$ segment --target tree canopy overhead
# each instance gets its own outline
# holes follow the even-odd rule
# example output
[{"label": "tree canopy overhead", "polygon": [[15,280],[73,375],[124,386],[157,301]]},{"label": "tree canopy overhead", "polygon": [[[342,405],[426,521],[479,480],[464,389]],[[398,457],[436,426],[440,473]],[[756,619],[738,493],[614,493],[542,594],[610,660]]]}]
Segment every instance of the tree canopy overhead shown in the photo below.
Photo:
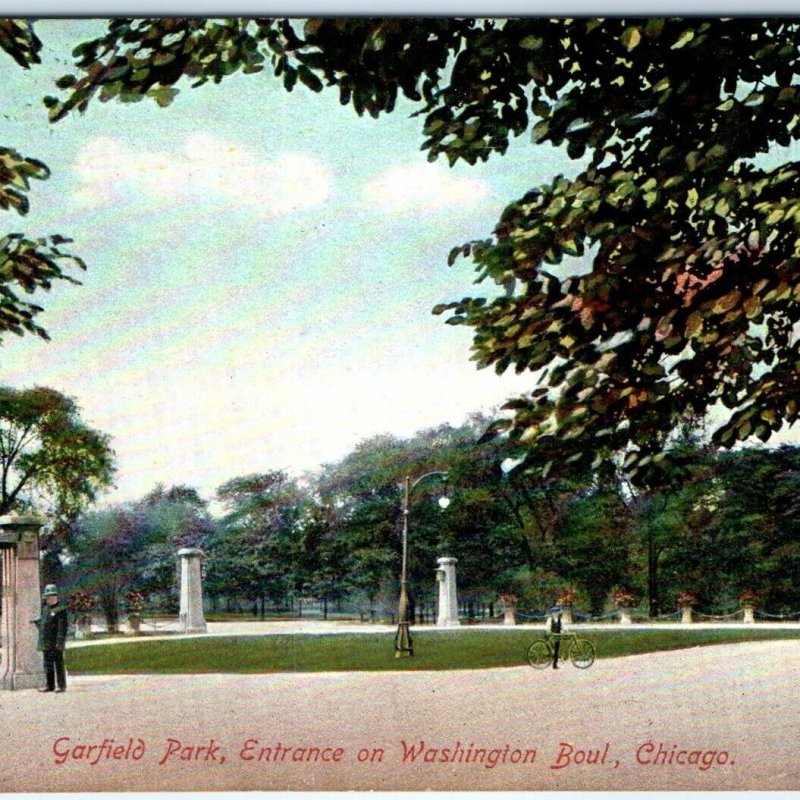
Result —
[{"label": "tree canopy overhead", "polygon": [[[79,283],[70,273],[77,267],[82,269],[86,266],[80,258],[63,250],[63,246],[72,240],[58,234],[32,239],[18,231],[0,236],[0,336],[8,331],[21,335],[26,332],[34,333],[47,340],[49,334],[33,319],[43,308],[23,297],[39,290],[49,290],[55,280],[63,280]],[[22,216],[29,212],[29,200],[27,194],[31,187],[31,181],[47,179],[50,174],[48,167],[40,161],[23,155],[13,148],[0,145],[0,210],[13,210]],[[24,69],[40,62],[41,43],[27,21],[0,18],[0,47]]]},{"label": "tree canopy overhead", "polygon": [[196,84],[269,68],[290,92],[298,82],[317,92],[331,86],[358,114],[392,112],[401,94],[417,106],[429,157],[474,163],[505,151],[512,137],[528,133],[536,145],[563,147],[576,162],[574,176],[558,176],[508,205],[491,235],[455,248],[451,259],[470,257],[479,277],[500,287],[435,309],[451,322],[474,328],[474,358],[480,366],[534,373],[535,391],[508,404],[513,417],[498,423],[522,449],[535,449],[542,471],[565,461],[596,465],[608,453],[624,453],[626,469],[646,480],[678,423],[716,408],[725,410],[714,440],[727,446],[754,435],[764,440],[797,418],[798,375],[800,163],[788,159],[773,168],[757,158],[790,146],[800,135],[799,22],[787,19],[323,19],[301,22],[282,19],[112,19],[105,35],[75,48],[77,73],[59,79],[64,99],[46,98],[52,120],[87,108],[92,99],[135,101],[147,96],[169,105],[184,77]]}]

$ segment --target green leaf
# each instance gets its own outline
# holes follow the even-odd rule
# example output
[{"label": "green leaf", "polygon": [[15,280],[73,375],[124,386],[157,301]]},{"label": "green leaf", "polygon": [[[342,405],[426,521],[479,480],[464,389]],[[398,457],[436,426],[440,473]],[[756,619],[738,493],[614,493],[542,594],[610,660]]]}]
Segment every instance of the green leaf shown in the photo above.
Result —
[{"label": "green leaf", "polygon": [[772,211],[766,219],[765,222],[766,225],[771,226],[776,224],[785,218],[785,212],[782,208],[777,208]]},{"label": "green leaf", "polygon": [[546,139],[549,133],[550,121],[546,119],[539,122],[533,127],[531,136],[534,143],[540,143]]},{"label": "green leaf", "polygon": [[672,45],[671,50],[680,49],[682,48],[694,39],[695,33],[694,29],[686,29],[681,35],[677,41]]},{"label": "green leaf", "polygon": [[761,302],[759,296],[751,296],[744,301],[743,308],[748,319],[752,319],[760,315],[762,310]]},{"label": "green leaf", "polygon": [[734,291],[726,294],[717,299],[713,305],[712,309],[715,314],[723,314],[728,312],[737,306],[741,299],[741,292],[735,289]]},{"label": "green leaf", "polygon": [[179,90],[171,86],[158,86],[147,91],[147,96],[155,100],[159,107],[163,108],[169,106],[177,95]]},{"label": "green leaf", "polygon": [[744,440],[751,434],[752,430],[752,423],[748,420],[742,424],[738,427],[737,432],[737,436],[740,440]]},{"label": "green leaf", "polygon": [[692,339],[696,338],[703,332],[703,318],[700,312],[696,311],[691,313],[687,319],[686,326],[686,334],[687,338]]},{"label": "green leaf", "polygon": [[297,70],[300,81],[310,89],[315,92],[320,92],[323,88],[323,83],[316,74],[314,74],[307,66],[300,64]]},{"label": "green leaf", "polygon": [[77,83],[77,77],[71,74],[67,74],[56,80],[56,86],[61,89],[65,89],[69,88],[73,86]]},{"label": "green leaf", "polygon": [[659,93],[664,91],[669,88],[671,84],[668,76],[663,77],[654,85],[653,90],[654,92]]},{"label": "green leaf", "polygon": [[664,28],[665,22],[665,18],[652,18],[647,21],[645,28],[645,35],[649,37],[655,38],[660,36]]},{"label": "green leaf", "polygon": [[628,52],[632,51],[636,47],[637,47],[641,40],[641,35],[638,28],[634,26],[627,27],[622,35],[622,42],[625,48]]},{"label": "green leaf", "polygon": [[519,43],[520,48],[528,50],[534,50],[539,49],[542,45],[544,40],[534,35],[530,35],[523,38]]},{"label": "green leaf", "polygon": [[298,76],[297,70],[292,67],[287,67],[284,72],[283,79],[284,87],[287,91],[291,92],[296,84]]}]

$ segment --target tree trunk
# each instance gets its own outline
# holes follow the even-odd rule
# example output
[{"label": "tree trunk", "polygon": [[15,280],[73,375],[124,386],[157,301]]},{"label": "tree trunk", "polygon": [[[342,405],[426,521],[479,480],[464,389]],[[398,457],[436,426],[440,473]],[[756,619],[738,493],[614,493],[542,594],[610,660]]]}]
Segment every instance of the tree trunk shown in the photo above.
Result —
[{"label": "tree trunk", "polygon": [[113,633],[118,632],[119,620],[119,614],[115,595],[106,595],[102,597],[101,603],[106,621],[107,628],[108,632]]},{"label": "tree trunk", "polygon": [[658,591],[658,560],[659,554],[651,531],[648,536],[648,604],[650,617],[656,617],[660,614]]}]

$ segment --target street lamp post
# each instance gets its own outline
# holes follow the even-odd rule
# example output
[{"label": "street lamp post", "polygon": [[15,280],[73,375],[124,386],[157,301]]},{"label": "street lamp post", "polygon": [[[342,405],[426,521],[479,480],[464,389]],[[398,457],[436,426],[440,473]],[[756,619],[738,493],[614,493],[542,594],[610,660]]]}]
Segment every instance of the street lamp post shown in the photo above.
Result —
[{"label": "street lamp post", "polygon": [[411,483],[411,476],[406,476],[404,483],[404,493],[402,511],[403,516],[401,578],[400,593],[398,611],[398,627],[395,639],[395,657],[413,656],[413,645],[410,633],[408,578],[408,535],[411,494],[418,484],[427,478],[437,476],[442,478],[444,483],[443,495],[438,501],[441,508],[446,509],[450,502],[446,495],[447,483],[447,472],[433,471],[424,474]]}]

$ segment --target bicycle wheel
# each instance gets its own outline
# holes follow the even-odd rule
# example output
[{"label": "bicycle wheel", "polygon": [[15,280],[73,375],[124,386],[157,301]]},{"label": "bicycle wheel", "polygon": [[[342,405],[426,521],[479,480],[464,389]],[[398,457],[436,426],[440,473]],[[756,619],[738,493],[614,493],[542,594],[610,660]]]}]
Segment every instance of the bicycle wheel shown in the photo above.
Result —
[{"label": "bicycle wheel", "polygon": [[582,639],[576,639],[572,644],[570,648],[569,657],[574,666],[581,669],[585,669],[591,666],[595,659],[595,650],[593,645],[588,640]]},{"label": "bicycle wheel", "polygon": [[527,658],[530,665],[535,668],[540,669],[546,668],[552,664],[553,654],[552,648],[549,643],[541,639],[533,642],[529,647],[527,651]]}]

